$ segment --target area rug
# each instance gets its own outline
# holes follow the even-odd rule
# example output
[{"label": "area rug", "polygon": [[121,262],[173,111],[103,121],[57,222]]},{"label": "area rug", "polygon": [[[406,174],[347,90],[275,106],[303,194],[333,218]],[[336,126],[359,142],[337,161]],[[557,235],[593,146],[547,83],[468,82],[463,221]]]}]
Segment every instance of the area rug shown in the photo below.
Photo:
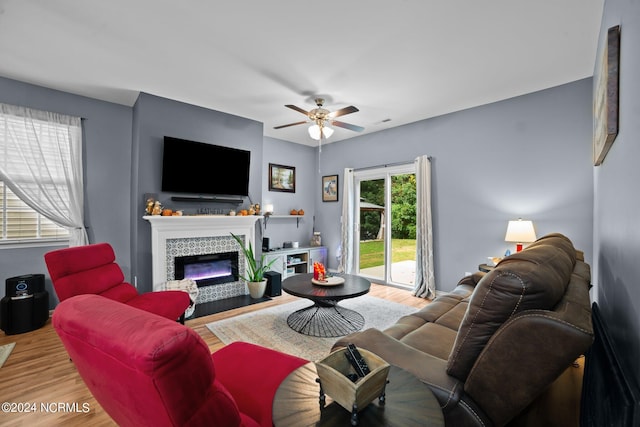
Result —
[{"label": "area rug", "polygon": [[0,366],[1,368],[9,356],[11,352],[15,346],[15,342],[13,343],[12,343],[0,346]]},{"label": "area rug", "polygon": [[[312,305],[311,301],[302,299],[301,300],[210,323],[205,326],[224,343],[228,344],[235,341],[242,341],[249,342],[298,356],[313,361],[319,360],[328,355],[332,346],[339,338],[320,338],[303,335],[292,330],[287,324],[287,318],[293,311]],[[366,295],[357,298],[340,301],[340,305],[360,313],[365,319],[364,329],[371,328],[384,329],[394,324],[399,317],[416,311],[417,308]]]}]

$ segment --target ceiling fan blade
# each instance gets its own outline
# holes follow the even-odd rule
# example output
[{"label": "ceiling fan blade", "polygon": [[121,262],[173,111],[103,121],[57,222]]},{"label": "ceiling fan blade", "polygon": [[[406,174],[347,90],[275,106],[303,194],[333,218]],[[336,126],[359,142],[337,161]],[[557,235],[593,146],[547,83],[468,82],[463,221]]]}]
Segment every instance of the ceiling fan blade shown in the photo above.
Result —
[{"label": "ceiling fan blade", "polygon": [[301,122],[297,122],[284,125],[274,127],[274,129],[279,129],[288,127],[298,125],[307,123],[307,121],[299,121]]},{"label": "ceiling fan blade", "polygon": [[349,106],[339,110],[329,113],[328,117],[333,118],[360,111],[359,110],[359,109],[354,106]]},{"label": "ceiling fan blade", "polygon": [[309,112],[304,110],[304,109],[298,107],[294,105],[292,105],[288,104],[290,105],[285,105],[285,107],[287,107],[308,116],[309,114]]},{"label": "ceiling fan blade", "polygon": [[363,127],[347,123],[334,120],[335,121],[331,121],[331,124],[335,126],[351,130],[357,132],[362,132],[365,128]]}]

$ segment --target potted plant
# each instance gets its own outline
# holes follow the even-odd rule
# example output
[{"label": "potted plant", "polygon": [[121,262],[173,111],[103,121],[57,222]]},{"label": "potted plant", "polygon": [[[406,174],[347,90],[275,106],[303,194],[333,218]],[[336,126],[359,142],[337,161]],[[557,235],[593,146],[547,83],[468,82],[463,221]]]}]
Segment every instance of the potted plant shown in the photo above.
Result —
[{"label": "potted plant", "polygon": [[265,256],[263,253],[259,262],[255,258],[251,242],[246,248],[241,238],[231,232],[232,237],[237,241],[241,248],[246,260],[246,276],[241,276],[243,280],[247,283],[251,297],[254,298],[261,298],[264,294],[266,287],[266,279],[264,278],[264,274],[277,259],[273,259],[270,263],[265,263]]}]

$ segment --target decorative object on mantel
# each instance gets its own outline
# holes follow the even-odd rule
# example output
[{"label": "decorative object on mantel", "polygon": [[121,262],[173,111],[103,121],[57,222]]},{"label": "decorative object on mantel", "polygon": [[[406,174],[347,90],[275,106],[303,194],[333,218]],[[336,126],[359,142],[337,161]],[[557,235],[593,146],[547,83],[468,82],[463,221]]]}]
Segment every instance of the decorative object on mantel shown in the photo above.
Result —
[{"label": "decorative object on mantel", "polygon": [[594,76],[595,86],[594,90],[593,109],[594,118],[593,123],[593,157],[594,167],[602,164],[618,133],[619,103],[619,73],[620,51],[620,25],[608,29],[606,42],[602,49],[602,54],[599,60],[599,65]]},{"label": "decorative object on mantel", "polygon": [[150,198],[148,198],[146,202],[145,211],[145,212],[147,215],[151,215],[153,211],[154,203],[155,202],[154,199]]},{"label": "decorative object on mantel", "polygon": [[151,214],[156,216],[161,215],[162,211],[162,206],[160,202],[156,200],[154,203]]},{"label": "decorative object on mantel", "polygon": [[235,234],[231,233],[232,236],[240,246],[246,260],[246,276],[242,276],[242,279],[246,281],[249,291],[251,297],[255,299],[260,298],[264,295],[267,281],[264,277],[264,273],[269,270],[272,265],[276,260],[275,258],[267,263],[265,261],[266,255],[263,253],[259,262],[255,259],[252,243],[250,241],[248,246],[245,246],[241,238]]}]

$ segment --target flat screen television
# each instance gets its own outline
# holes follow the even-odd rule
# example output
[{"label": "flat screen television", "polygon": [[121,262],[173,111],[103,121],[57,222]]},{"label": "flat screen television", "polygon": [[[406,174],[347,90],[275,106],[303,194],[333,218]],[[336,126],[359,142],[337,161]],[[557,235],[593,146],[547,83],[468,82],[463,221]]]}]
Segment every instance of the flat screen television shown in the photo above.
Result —
[{"label": "flat screen television", "polygon": [[214,195],[248,196],[250,161],[250,151],[165,136],[163,151],[162,180],[161,188],[163,192],[188,193]]}]

